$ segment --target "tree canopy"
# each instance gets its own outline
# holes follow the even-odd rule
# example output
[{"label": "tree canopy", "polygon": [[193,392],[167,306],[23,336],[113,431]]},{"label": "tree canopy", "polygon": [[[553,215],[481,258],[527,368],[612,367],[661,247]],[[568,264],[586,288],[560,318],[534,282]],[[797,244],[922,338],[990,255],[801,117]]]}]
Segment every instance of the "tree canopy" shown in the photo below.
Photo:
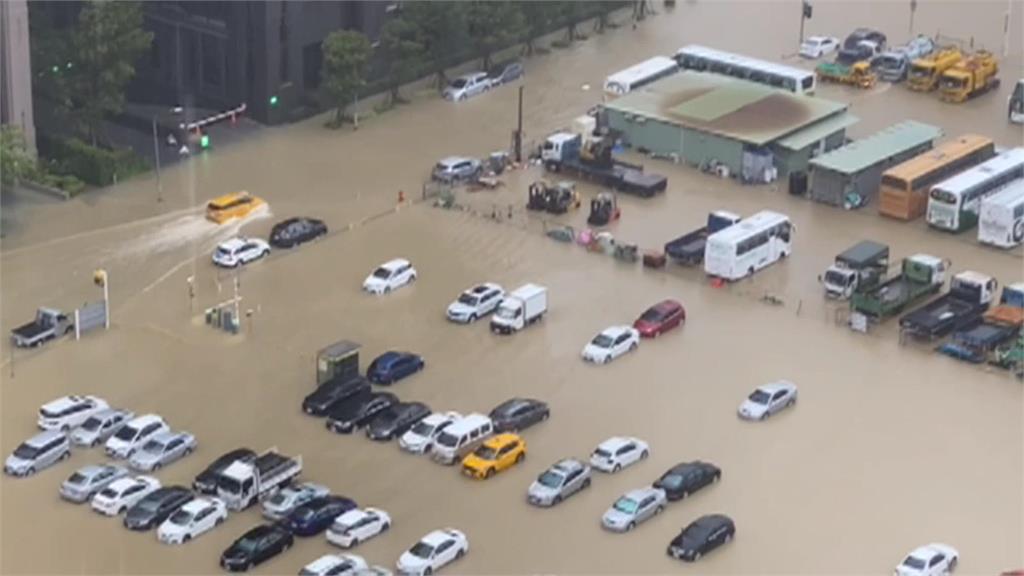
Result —
[{"label": "tree canopy", "polygon": [[321,90],[326,101],[335,108],[334,126],[340,126],[344,119],[344,108],[353,102],[359,90],[365,83],[366,66],[372,50],[369,40],[359,32],[345,30],[330,33],[323,42],[322,47],[324,57],[321,72]]}]

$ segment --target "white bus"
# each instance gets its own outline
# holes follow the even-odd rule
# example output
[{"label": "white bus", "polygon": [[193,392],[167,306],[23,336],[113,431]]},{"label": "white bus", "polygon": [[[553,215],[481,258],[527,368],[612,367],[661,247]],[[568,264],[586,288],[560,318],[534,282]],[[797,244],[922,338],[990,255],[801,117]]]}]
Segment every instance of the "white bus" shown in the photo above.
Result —
[{"label": "white bus", "polygon": [[1024,239],[1024,180],[1018,180],[1004,188],[1000,191],[982,200],[978,225],[978,238],[979,242],[1003,248],[1011,248],[1020,244]]},{"label": "white bus", "polygon": [[1013,148],[932,187],[929,193],[926,218],[929,225],[944,230],[958,232],[971,228],[977,224],[980,207],[982,199],[995,193],[1008,184],[1024,177],[1024,148]]},{"label": "white bus", "polygon": [[709,275],[732,281],[740,279],[775,262],[791,253],[794,228],[787,215],[765,210],[758,213],[734,225],[713,234],[708,238],[705,248],[705,272]]},{"label": "white bus", "polygon": [[618,72],[607,77],[604,86],[606,97],[613,98],[623,95],[655,81],[678,72],[679,66],[674,59],[663,56],[657,56]]},{"label": "white bus", "polygon": [[798,94],[813,94],[816,87],[816,77],[814,72],[802,69],[717,50],[698,45],[688,45],[680,49],[674,56],[682,69],[716,73],[754,82],[786,90]]}]

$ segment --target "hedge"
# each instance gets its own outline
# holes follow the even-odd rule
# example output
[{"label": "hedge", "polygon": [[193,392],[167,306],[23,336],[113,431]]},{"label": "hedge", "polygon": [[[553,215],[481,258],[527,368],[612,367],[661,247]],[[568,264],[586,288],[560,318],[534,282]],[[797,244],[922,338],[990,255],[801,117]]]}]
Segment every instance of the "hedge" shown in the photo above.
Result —
[{"label": "hedge", "polygon": [[39,142],[40,152],[51,160],[57,172],[74,176],[90,185],[99,186],[106,186],[146,170],[145,163],[130,149],[108,149],[96,147],[76,138],[65,138],[40,135]]}]

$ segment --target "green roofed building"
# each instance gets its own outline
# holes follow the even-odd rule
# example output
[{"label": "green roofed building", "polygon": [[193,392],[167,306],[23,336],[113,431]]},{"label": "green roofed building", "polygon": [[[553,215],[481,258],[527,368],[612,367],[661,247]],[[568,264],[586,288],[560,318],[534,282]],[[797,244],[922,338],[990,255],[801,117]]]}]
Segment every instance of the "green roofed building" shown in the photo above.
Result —
[{"label": "green roofed building", "polygon": [[790,173],[807,171],[807,163],[812,156],[840,147],[846,142],[845,129],[858,120],[847,113],[847,104],[801,95],[756,83],[711,73],[685,71],[670,76],[604,104],[608,127],[620,132],[624,142],[641,151],[671,156],[696,166],[716,163],[727,167],[731,175],[738,176],[757,159],[767,158],[777,168],[780,179],[788,178]]},{"label": "green roofed building", "polygon": [[810,197],[817,201],[836,206],[842,206],[850,200],[856,200],[852,204],[870,202],[877,194],[883,172],[890,167],[932,148],[934,141],[943,134],[940,128],[914,121],[905,121],[889,127],[869,137],[855,141],[833,151],[810,160]]}]

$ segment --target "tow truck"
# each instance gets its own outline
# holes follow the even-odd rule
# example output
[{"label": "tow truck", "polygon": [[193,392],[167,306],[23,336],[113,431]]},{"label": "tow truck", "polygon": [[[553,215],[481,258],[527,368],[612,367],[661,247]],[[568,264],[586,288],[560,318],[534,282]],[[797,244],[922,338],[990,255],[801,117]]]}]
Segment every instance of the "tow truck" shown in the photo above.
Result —
[{"label": "tow truck", "polygon": [[951,278],[949,291],[939,298],[903,316],[900,320],[901,333],[915,337],[930,340],[948,335],[953,332],[972,326],[980,319],[989,306],[994,296],[997,284],[996,280],[990,276],[974,271],[961,271]]},{"label": "tow truck", "polygon": [[542,146],[541,158],[547,170],[555,173],[564,172],[615,190],[644,197],[651,197],[667,188],[667,177],[657,174],[645,173],[643,166],[629,163],[613,158],[613,136],[595,137],[584,142],[581,135],[567,132],[557,132],[546,139]]}]

